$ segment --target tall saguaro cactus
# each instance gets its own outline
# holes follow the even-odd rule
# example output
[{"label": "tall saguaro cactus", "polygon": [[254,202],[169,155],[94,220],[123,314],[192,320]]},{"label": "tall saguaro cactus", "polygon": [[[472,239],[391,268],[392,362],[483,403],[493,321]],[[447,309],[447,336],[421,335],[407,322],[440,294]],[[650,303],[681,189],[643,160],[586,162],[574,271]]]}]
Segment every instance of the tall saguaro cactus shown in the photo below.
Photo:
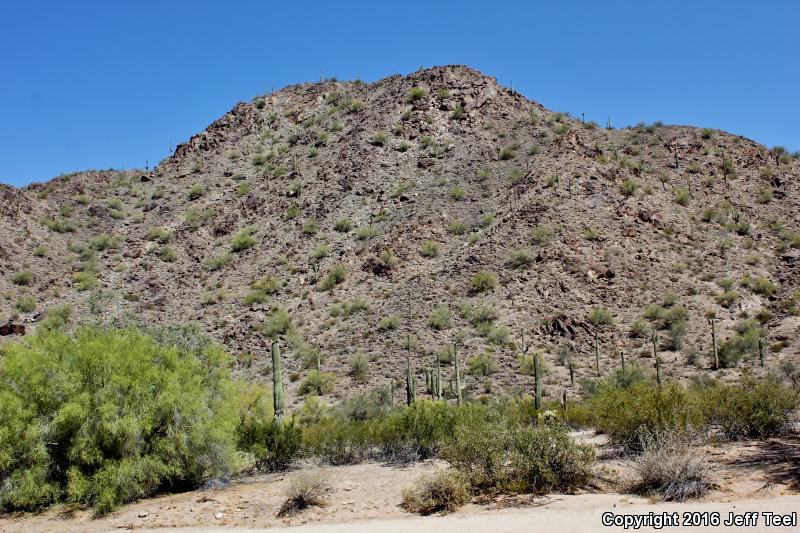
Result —
[{"label": "tall saguaro cactus", "polygon": [[594,331],[594,349],[596,368],[596,375],[598,378],[602,375],[600,373],[599,360],[599,341],[598,337],[599,329],[596,327]]},{"label": "tall saguaro cactus", "polygon": [[575,386],[575,381],[574,366],[571,360],[569,363],[570,384],[572,388],[573,387]]},{"label": "tall saguaro cactus", "polygon": [[535,388],[534,406],[537,411],[541,409],[541,395],[542,391],[540,359],[540,354],[535,350],[533,355],[534,359]]},{"label": "tall saguaro cactus", "polygon": [[658,388],[662,386],[662,379],[660,363],[660,362],[657,356],[655,362],[656,376]]},{"label": "tall saguaro cactus", "polygon": [[759,358],[760,362],[760,366],[763,367],[765,366],[765,358],[764,343],[764,339],[761,337],[759,337],[758,342]]},{"label": "tall saguaro cactus", "polygon": [[416,393],[416,387],[415,378],[413,374],[411,366],[410,349],[410,334],[407,337],[407,357],[406,380],[407,405],[411,405],[415,401]]},{"label": "tall saguaro cactus", "polygon": [[653,350],[653,355],[654,359],[658,360],[658,352],[657,348],[658,348],[659,337],[656,332],[654,326],[653,331],[651,338]]},{"label": "tall saguaro cactus", "polygon": [[717,345],[716,330],[715,326],[716,320],[715,318],[709,318],[709,322],[711,326],[712,334],[712,343],[714,362],[714,370],[719,370],[720,365],[719,364],[719,359]]},{"label": "tall saguaro cactus", "polygon": [[281,375],[281,358],[279,345],[277,341],[273,341],[271,345],[273,380],[273,393],[274,415],[274,420],[279,423],[283,421],[285,406],[285,401],[284,392]]},{"label": "tall saguaro cactus", "polygon": [[453,343],[453,354],[455,370],[456,399],[457,403],[460,406],[462,403],[462,390],[460,373],[459,362],[458,356],[457,343]]},{"label": "tall saguaro cactus", "polygon": [[436,399],[438,400],[442,400],[442,394],[441,373],[440,356],[438,351],[436,354],[436,364],[435,385],[434,387]]}]

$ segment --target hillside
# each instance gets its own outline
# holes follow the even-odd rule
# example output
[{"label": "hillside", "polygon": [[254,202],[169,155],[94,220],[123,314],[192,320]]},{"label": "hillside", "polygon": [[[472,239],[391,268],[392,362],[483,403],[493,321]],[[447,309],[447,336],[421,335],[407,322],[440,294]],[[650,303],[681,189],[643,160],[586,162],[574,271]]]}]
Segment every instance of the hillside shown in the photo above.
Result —
[{"label": "hillside", "polygon": [[[600,371],[606,374],[621,364],[620,355],[654,373],[651,332],[655,326],[664,379],[687,379],[711,371],[709,317],[717,317],[717,335],[731,361],[723,376],[749,369],[797,378],[800,341],[800,160],[723,131],[657,124],[612,130],[550,111],[467,67],[449,65],[370,83],[329,81],[297,85],[239,104],[151,171],[88,171],[19,189],[0,186],[0,321],[34,329],[52,307],[71,305],[70,325],[82,322],[165,324],[194,323],[237,355],[237,371],[258,380],[269,376],[268,336],[276,331],[288,333],[284,348],[290,405],[303,399],[298,389],[320,353],[322,370],[336,373],[333,399],[387,385],[405,375],[407,337],[411,336],[411,359],[422,390],[436,353],[458,341],[462,361],[472,358],[466,391],[473,396],[530,391],[532,380],[518,364],[520,336],[546,356],[545,398],[553,401],[570,384],[568,363],[572,361],[577,378],[595,376],[594,331],[586,316],[595,307],[607,308],[614,319],[599,332]],[[759,334],[765,336],[766,367],[761,369],[753,343]],[[353,359],[368,362],[368,376],[350,375]]]}]

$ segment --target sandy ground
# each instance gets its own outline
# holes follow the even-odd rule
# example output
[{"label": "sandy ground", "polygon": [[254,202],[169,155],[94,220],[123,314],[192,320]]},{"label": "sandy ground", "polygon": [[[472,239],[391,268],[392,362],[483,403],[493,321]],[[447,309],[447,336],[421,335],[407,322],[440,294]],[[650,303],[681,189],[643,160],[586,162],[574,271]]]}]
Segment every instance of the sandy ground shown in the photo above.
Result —
[{"label": "sandy ground", "polygon": [[[336,467],[318,467],[331,487],[325,506],[307,510],[291,518],[275,518],[292,478],[311,467],[283,474],[244,478],[229,484],[181,494],[166,495],[131,504],[108,516],[94,519],[90,510],[71,510],[61,506],[36,515],[6,515],[0,519],[0,532],[140,531],[182,528],[192,531],[209,531],[216,528],[291,528],[302,532],[375,531],[491,531],[497,533],[506,531],[555,530],[564,533],[571,531],[611,531],[624,529],[602,526],[601,515],[605,512],[655,513],[690,510],[720,512],[723,519],[732,511],[768,511],[783,513],[800,510],[800,438],[702,447],[698,451],[710,467],[717,487],[703,501],[677,505],[652,502],[644,498],[619,493],[629,470],[623,460],[601,454],[594,485],[586,494],[568,495],[555,494],[540,498],[504,496],[472,502],[448,517],[414,517],[400,507],[402,490],[424,473],[443,466],[437,462],[426,462],[405,466],[370,464]],[[664,528],[669,531],[694,530],[698,528]],[[770,531],[782,530],[771,526]]]}]

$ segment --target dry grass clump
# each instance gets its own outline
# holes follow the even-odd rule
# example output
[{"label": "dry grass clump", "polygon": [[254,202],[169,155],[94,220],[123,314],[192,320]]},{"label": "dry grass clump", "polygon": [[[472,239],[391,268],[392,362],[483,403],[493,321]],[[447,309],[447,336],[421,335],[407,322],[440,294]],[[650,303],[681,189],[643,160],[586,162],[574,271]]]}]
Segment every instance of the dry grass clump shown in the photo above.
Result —
[{"label": "dry grass clump", "polygon": [[469,486],[463,476],[453,470],[445,469],[424,476],[417,480],[413,486],[405,489],[403,493],[403,507],[410,512],[425,515],[436,513],[446,514],[455,511],[466,503],[470,497]]},{"label": "dry grass clump", "polygon": [[662,434],[642,436],[643,451],[632,460],[632,466],[636,476],[631,487],[632,492],[657,497],[663,501],[683,501],[704,496],[712,486],[706,466],[702,462],[692,451],[686,437],[678,433],[670,432]]},{"label": "dry grass clump", "polygon": [[326,497],[331,488],[322,474],[317,471],[300,473],[291,483],[287,493],[287,498],[277,514],[277,517],[284,517],[297,515],[302,511],[311,507],[322,506],[326,505]]}]

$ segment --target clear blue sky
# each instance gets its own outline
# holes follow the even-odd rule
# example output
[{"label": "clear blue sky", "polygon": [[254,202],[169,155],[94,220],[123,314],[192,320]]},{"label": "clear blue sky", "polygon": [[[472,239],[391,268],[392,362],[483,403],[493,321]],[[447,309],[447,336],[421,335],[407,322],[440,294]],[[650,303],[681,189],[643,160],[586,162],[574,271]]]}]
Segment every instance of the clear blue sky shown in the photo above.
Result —
[{"label": "clear blue sky", "polygon": [[0,14],[0,182],[21,185],[70,171],[92,168],[132,168],[164,159],[170,146],[184,141],[242,100],[289,83],[317,80],[322,76],[372,81],[394,73],[408,73],[421,66],[461,63],[477,68],[550,108],[620,125],[656,121],[714,127],[741,134],[770,146],[782,145],[793,151],[800,147],[800,1],[613,1],[481,2],[407,1],[398,2],[202,1],[1,1]]}]

